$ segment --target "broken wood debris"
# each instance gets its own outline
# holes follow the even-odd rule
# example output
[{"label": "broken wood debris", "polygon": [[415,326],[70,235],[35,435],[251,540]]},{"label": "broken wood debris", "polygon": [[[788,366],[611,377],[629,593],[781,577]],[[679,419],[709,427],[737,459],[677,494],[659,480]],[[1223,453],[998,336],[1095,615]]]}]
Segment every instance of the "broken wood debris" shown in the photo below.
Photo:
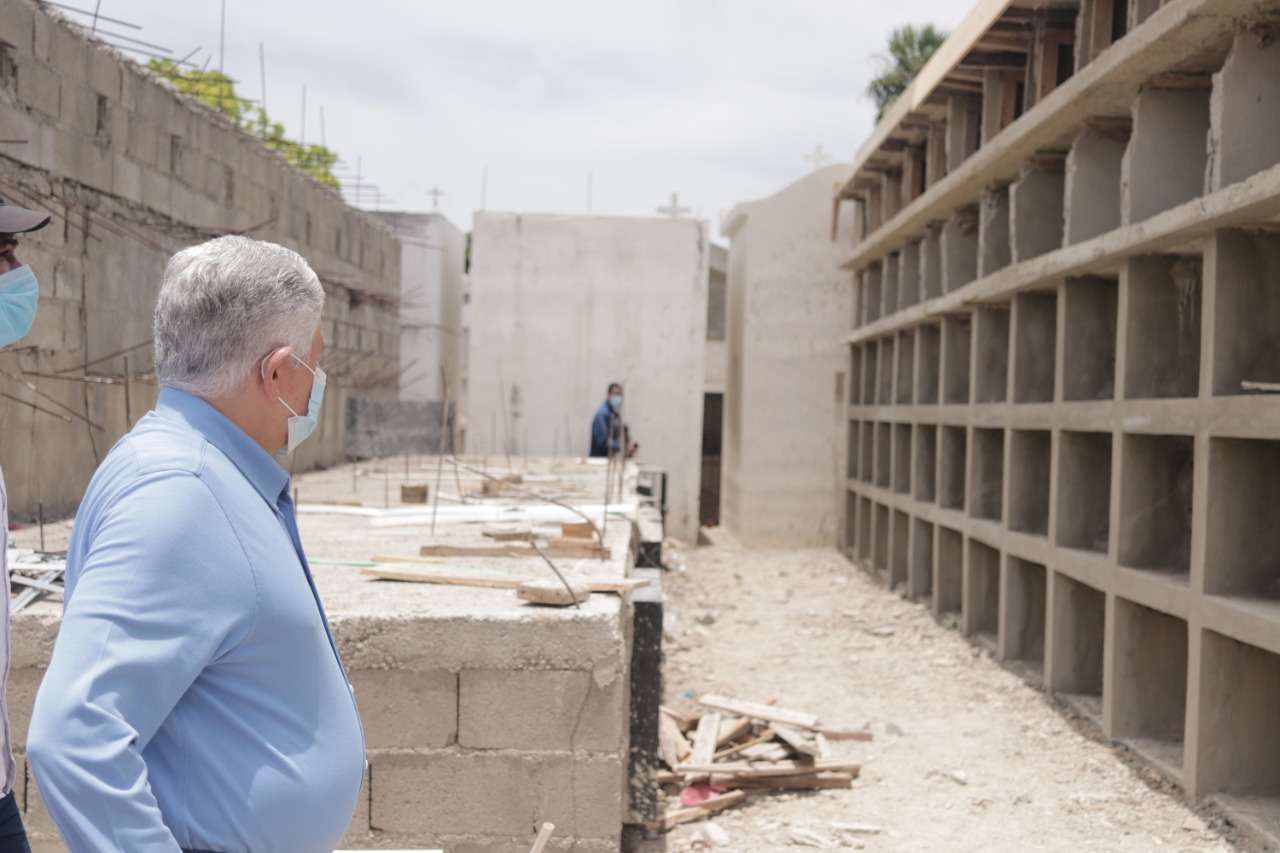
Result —
[{"label": "broken wood debris", "polygon": [[[473,546],[447,545],[425,545],[420,547],[420,555],[424,557],[539,557],[538,552],[530,546],[515,542],[505,545]],[[555,558],[585,558],[608,559],[611,551],[595,543],[577,540],[553,540],[541,549],[544,555]]]},{"label": "broken wood debris", "polygon": [[[518,575],[502,572],[466,571],[453,571],[443,567],[438,569],[422,568],[415,564],[396,565],[395,563],[380,562],[375,566],[363,567],[360,574],[379,579],[450,585],[506,589],[518,589],[522,585],[539,579],[530,575]],[[626,592],[649,584],[649,579],[629,578],[599,578],[571,576],[571,583],[584,585],[592,592]]]},{"label": "broken wood debris", "polygon": [[699,700],[659,706],[659,756],[665,767],[658,774],[658,781],[676,805],[666,811],[662,824],[667,829],[740,803],[750,793],[851,787],[860,770],[860,763],[831,756],[830,739],[871,740],[870,732],[824,727],[817,716],[768,704],[742,701],[719,695],[704,695]]}]

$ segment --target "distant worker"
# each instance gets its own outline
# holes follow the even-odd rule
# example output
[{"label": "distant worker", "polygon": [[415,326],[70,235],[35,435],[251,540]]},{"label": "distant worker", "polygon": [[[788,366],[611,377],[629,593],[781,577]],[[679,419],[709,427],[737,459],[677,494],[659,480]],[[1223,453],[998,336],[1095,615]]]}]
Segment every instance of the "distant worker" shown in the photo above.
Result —
[{"label": "distant worker", "polygon": [[590,457],[622,458],[624,446],[627,458],[633,456],[638,448],[638,444],[630,442],[629,431],[622,419],[623,389],[619,383],[613,383],[608,386],[607,398],[597,411],[592,421]]},{"label": "distant worker", "polygon": [[114,446],[92,479],[77,515],[68,551],[63,621],[29,727],[28,756],[42,796],[70,853],[176,853],[180,851],[333,853],[351,822],[366,765],[363,735],[355,701],[299,539],[288,474],[277,462],[314,431],[327,379],[320,366],[324,290],[304,258],[285,247],[231,235],[183,250],[169,260],[155,311],[155,370],[160,389],[157,406]]},{"label": "distant worker", "polygon": [[[25,336],[33,326],[38,304],[38,284],[34,272],[17,258],[15,252],[19,243],[17,235],[38,230],[49,223],[50,215],[9,204],[0,199],[0,347],[8,346]],[[31,853],[13,788],[16,772],[5,700],[9,655],[9,609],[6,598],[0,629],[0,641],[6,666],[0,672],[0,721],[4,722],[0,735],[0,813],[0,853]],[[4,568],[6,580],[5,589],[9,589],[6,557],[8,524],[7,495],[2,472],[0,472],[0,568]]]}]

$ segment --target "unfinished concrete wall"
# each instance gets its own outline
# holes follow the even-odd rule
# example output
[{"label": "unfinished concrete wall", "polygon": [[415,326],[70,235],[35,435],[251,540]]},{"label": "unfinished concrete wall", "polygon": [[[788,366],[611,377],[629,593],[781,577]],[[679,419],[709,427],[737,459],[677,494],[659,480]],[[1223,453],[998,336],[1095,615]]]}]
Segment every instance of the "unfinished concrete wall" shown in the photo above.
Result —
[{"label": "unfinished concrete wall", "polygon": [[[906,590],[1020,668],[1198,797],[1211,796],[1265,846],[1280,844],[1280,763],[1273,733],[1280,671],[1280,534],[1272,509],[1280,498],[1280,414],[1271,395],[1280,379],[1280,143],[1269,119],[1280,71],[1272,3],[1128,3],[1124,8],[1101,0],[1084,4],[1080,72],[965,159],[951,162],[947,180],[914,200],[909,215],[867,235],[845,267],[864,278],[919,241],[921,281],[943,283],[923,309],[871,318],[844,337],[865,384],[849,409],[845,451],[859,463],[845,483],[849,555],[886,582],[900,580],[905,546]],[[961,139],[964,119],[952,90],[969,84],[961,77],[932,97],[951,99],[949,139]],[[902,438],[911,432],[911,491],[903,490]],[[937,273],[925,229],[941,226]],[[914,338],[912,376],[905,375],[901,347]],[[998,188],[1011,179],[1007,212]],[[1114,31],[1126,11],[1131,32]],[[898,369],[883,370],[887,353]]]},{"label": "unfinished concrete wall", "polygon": [[463,317],[466,235],[439,213],[388,212],[377,215],[396,232],[401,245],[399,394],[401,399],[418,402],[444,401],[446,383],[451,401],[456,401],[462,386]]},{"label": "unfinished concrete wall", "polygon": [[[848,365],[839,348],[829,343],[848,326],[853,297],[848,275],[835,268],[842,240],[830,240],[832,190],[848,173],[848,166],[832,165],[807,176],[766,199],[737,205],[731,215],[730,286],[742,305],[730,315],[730,349],[737,357],[741,380],[730,384],[726,418],[738,444],[734,456],[725,460],[723,522],[744,545],[835,545],[839,524],[833,478],[842,432],[838,417]],[[896,258],[891,273],[895,298],[888,310],[897,310],[900,280]],[[892,356],[884,355],[883,369],[893,370]]]},{"label": "unfinished concrete wall", "polygon": [[[346,206],[338,194],[286,165],[282,159],[204,105],[174,92],[156,77],[88,37],[46,8],[24,0],[0,0],[0,136],[0,197],[55,214],[50,226],[24,239],[22,256],[42,281],[40,307],[32,335],[0,358],[5,393],[60,413],[52,417],[9,399],[0,399],[0,457],[8,482],[11,513],[17,518],[34,518],[41,500],[46,517],[72,513],[101,456],[153,403],[151,336],[152,311],[164,266],[171,252],[219,234],[238,231],[286,245],[307,257],[326,288],[324,366],[331,377],[318,431],[290,461],[295,470],[342,461],[346,398],[394,396],[398,354],[397,300],[400,258],[395,237],[371,217]],[[131,382],[123,383],[126,354]]]},{"label": "unfinished concrete wall", "polygon": [[578,456],[589,452],[591,420],[612,381],[625,384],[625,418],[640,446],[640,458],[669,472],[669,532],[690,542],[696,539],[706,342],[708,243],[705,223],[695,221],[484,212],[476,217],[472,244],[468,435],[471,449],[513,456],[549,455],[558,447]]}]

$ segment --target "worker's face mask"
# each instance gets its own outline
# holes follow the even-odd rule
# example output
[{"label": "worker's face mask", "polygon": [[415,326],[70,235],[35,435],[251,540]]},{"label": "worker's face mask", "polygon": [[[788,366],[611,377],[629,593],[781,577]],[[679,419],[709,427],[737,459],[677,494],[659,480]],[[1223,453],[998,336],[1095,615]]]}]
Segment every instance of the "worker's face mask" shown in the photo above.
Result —
[{"label": "worker's face mask", "polygon": [[[302,416],[296,411],[282,398],[278,397],[278,401],[292,414],[287,423],[287,444],[279,453],[283,455],[291,454],[300,444],[314,432],[318,424],[318,416],[327,382],[327,376],[323,370],[318,367],[313,369],[291,352],[290,357],[312,373],[314,378],[309,397],[307,413]],[[262,367],[265,372],[265,359]]]},{"label": "worker's face mask", "polygon": [[623,396],[620,394],[614,394],[609,397],[609,404],[616,410],[621,408],[623,401]]},{"label": "worker's face mask", "polygon": [[34,322],[38,304],[38,285],[35,275],[29,266],[22,265],[0,276],[0,346],[6,346],[24,337],[30,330]]}]

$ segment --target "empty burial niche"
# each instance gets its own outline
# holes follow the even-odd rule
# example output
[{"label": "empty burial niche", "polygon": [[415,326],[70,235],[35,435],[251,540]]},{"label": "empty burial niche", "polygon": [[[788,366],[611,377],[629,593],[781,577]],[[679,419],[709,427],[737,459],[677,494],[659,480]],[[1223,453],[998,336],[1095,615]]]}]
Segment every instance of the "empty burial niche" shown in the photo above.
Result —
[{"label": "empty burial niche", "polygon": [[995,642],[998,632],[1000,561],[1000,554],[996,549],[971,538],[968,543],[968,555],[966,595],[963,617],[965,633],[969,635],[985,635]]},{"label": "empty burial niche", "polygon": [[870,560],[872,548],[872,519],[873,503],[867,498],[859,495],[858,502],[858,514],[857,531],[858,555],[865,563]]},{"label": "empty burial niche", "polygon": [[875,573],[887,572],[889,555],[890,511],[888,507],[880,504],[874,504],[874,516],[873,551],[874,555],[873,566]]},{"label": "empty burial niche", "polygon": [[861,482],[873,483],[874,477],[875,443],[876,439],[875,426],[873,422],[862,422],[860,429],[860,449],[861,459],[859,465],[859,475]]},{"label": "empty burial niche", "polygon": [[996,521],[1002,521],[1004,457],[1004,429],[975,428],[972,432],[972,465],[969,483],[968,511],[973,517]]},{"label": "empty burial niche", "polygon": [[920,276],[922,297],[926,300],[941,296],[943,292],[942,253],[941,244],[941,230],[936,227],[930,227],[921,241],[919,246],[920,256]]},{"label": "empty burial niche", "polygon": [[[1210,77],[1202,77],[1203,88],[1147,89],[1136,96],[1132,106],[1133,124],[1132,133],[1122,164],[1122,220],[1124,224],[1134,224],[1198,197],[1203,193],[1207,162],[1206,140],[1210,127]],[[1183,81],[1189,84],[1194,79],[1188,76]]]},{"label": "empty burial niche", "polygon": [[1046,688],[1055,692],[1097,697],[1101,696],[1104,658],[1106,594],[1060,573],[1054,572],[1050,581],[1051,588],[1049,614],[1052,628],[1046,635],[1051,637],[1046,660]]},{"label": "empty burial niche", "polygon": [[899,260],[899,308],[905,308],[918,304],[921,300],[920,259],[921,254],[919,242],[908,245],[901,254]]},{"label": "empty burial niche", "polygon": [[1063,245],[1071,245],[1114,230],[1121,225],[1121,165],[1131,132],[1131,123],[1126,119],[1094,122],[1074,139],[1065,164],[1065,184],[1063,204],[1065,219]]},{"label": "empty burial niche", "polygon": [[1256,801],[1250,803],[1252,812],[1264,807],[1271,816],[1277,811],[1276,796],[1280,789],[1280,739],[1275,736],[1280,698],[1280,656],[1206,629],[1201,636],[1201,675],[1198,729],[1197,795],[1213,793],[1269,797],[1265,805]]},{"label": "empty burial niche", "polygon": [[1064,224],[1064,157],[1059,154],[1039,154],[1031,164],[1023,168],[1019,180],[1010,186],[1010,243],[1013,263],[1022,262],[1060,248],[1063,244]]},{"label": "empty burial niche", "polygon": [[1049,517],[1051,462],[1051,434],[1048,430],[1010,430],[1010,452],[1008,524],[1010,530],[1047,537]]},{"label": "empty burial niche", "polygon": [[880,340],[879,371],[877,401],[880,405],[890,405],[893,401],[893,381],[895,362],[895,340],[892,336]]},{"label": "empty burial niche", "polygon": [[844,552],[851,555],[855,553],[857,541],[857,505],[858,497],[856,493],[846,490],[845,497],[845,519],[843,543]]},{"label": "empty burial niche", "polygon": [[1275,287],[1280,271],[1280,236],[1239,231],[1220,231],[1214,235],[1207,254],[1205,274],[1214,303],[1213,392],[1216,396],[1249,393],[1242,382],[1280,382],[1280,288]]},{"label": "empty burial niche", "polygon": [[875,485],[884,488],[889,488],[891,484],[891,465],[892,459],[891,446],[892,424],[881,422],[876,424],[875,479]]},{"label": "empty burial niche", "polygon": [[894,491],[903,494],[909,494],[911,489],[911,466],[912,444],[911,434],[912,428],[910,424],[896,424],[893,428],[894,456],[892,486]]},{"label": "empty burial niche", "polygon": [[1056,544],[1060,546],[1102,553],[1108,552],[1112,455],[1112,435],[1108,433],[1062,431],[1059,436],[1058,486]]},{"label": "empty burial niche", "polygon": [[1256,33],[1241,29],[1236,35],[1232,50],[1220,71],[1214,76],[1211,115],[1210,146],[1214,153],[1212,159],[1212,186],[1215,190],[1245,179],[1280,162],[1280,141],[1269,118],[1280,105],[1276,97],[1280,92],[1280,46],[1274,39],[1261,37]]},{"label": "empty burial niche", "polygon": [[863,370],[863,351],[861,346],[853,344],[850,348],[850,358],[848,399],[851,405],[857,405],[862,402]]},{"label": "empty burial niche", "polygon": [[1011,261],[1009,187],[1005,185],[990,190],[984,194],[978,207],[978,254],[977,277],[987,276],[1009,265]]},{"label": "empty burial niche", "polygon": [[880,264],[876,263],[870,265],[863,273],[863,287],[864,303],[863,314],[867,322],[873,322],[883,316],[883,304],[882,277]]},{"label": "empty burial niche", "polygon": [[977,277],[978,267],[978,210],[976,205],[958,210],[950,216],[942,227],[940,240],[941,252],[942,283],[944,292],[952,292],[959,289]]},{"label": "empty burial niche", "polygon": [[1043,565],[1006,555],[1005,618],[1001,640],[1001,653],[1004,658],[1024,661],[1037,671],[1043,672],[1045,641],[1047,597],[1047,570]]},{"label": "empty burial niche", "polygon": [[1200,257],[1147,256],[1129,259],[1122,274],[1122,286],[1126,291],[1124,396],[1129,399],[1190,398],[1198,395],[1200,381],[1203,262]]},{"label": "empty burial niche", "polygon": [[878,375],[879,344],[875,341],[871,341],[864,346],[861,404],[868,406],[875,405]]},{"label": "empty burial niche", "polygon": [[890,588],[896,590],[900,585],[905,585],[908,579],[910,530],[910,518],[906,513],[894,510],[892,516],[892,539],[889,584]]},{"label": "empty burial niche", "polygon": [[971,320],[969,315],[949,315],[944,318],[942,328],[942,339],[943,403],[948,404],[968,404],[970,396],[971,352]]},{"label": "empty burial niche", "polygon": [[861,423],[857,421],[849,421],[847,429],[847,470],[846,474],[848,479],[857,479],[859,475],[859,467],[861,460],[860,437]]},{"label": "empty burial niche", "polygon": [[1013,398],[1015,403],[1038,403],[1053,402],[1055,394],[1057,315],[1058,296],[1056,291],[1018,294],[1014,299],[1012,316],[1013,334]]},{"label": "empty burial niche", "polygon": [[915,454],[914,469],[914,483],[913,496],[916,500],[924,502],[933,502],[935,498],[937,468],[936,464],[937,452],[937,427],[929,424],[917,424],[914,429]]},{"label": "empty burial niche", "polygon": [[911,546],[908,582],[908,595],[913,599],[929,598],[932,594],[933,584],[933,559],[934,525],[917,518],[912,520]]},{"label": "empty burial niche", "polygon": [[937,614],[960,613],[962,609],[964,545],[963,534],[949,528],[938,527],[937,548],[934,579],[934,592],[933,605]]},{"label": "empty burial niche", "polygon": [[891,315],[899,309],[899,254],[895,252],[889,254],[884,260],[882,273],[884,297],[884,315]]},{"label": "empty burial niche", "polygon": [[897,336],[897,364],[895,398],[896,403],[902,405],[910,405],[913,401],[915,341],[915,334],[911,331],[904,331]]},{"label": "empty burial niche", "polygon": [[1186,436],[1132,434],[1123,436],[1121,462],[1118,561],[1122,566],[1158,571],[1182,577],[1184,583],[1189,576],[1190,564],[1194,467],[1194,438]]},{"label": "empty burial niche", "polygon": [[1215,438],[1210,440],[1208,467],[1209,484],[1206,541],[1205,593],[1218,595],[1280,598],[1280,524],[1276,523],[1275,508],[1280,497],[1280,441]]},{"label": "empty burial niche", "polygon": [[1115,669],[1111,683],[1111,738],[1127,739],[1139,750],[1174,768],[1182,768],[1186,717],[1188,662],[1188,625],[1183,620],[1118,597],[1115,602],[1113,664]]},{"label": "empty burial niche", "polygon": [[967,439],[966,428],[961,426],[942,426],[941,431],[938,491],[939,504],[942,508],[960,510],[964,509],[966,455]]},{"label": "empty burial niche", "polygon": [[917,351],[915,360],[916,366],[916,404],[930,405],[938,403],[941,345],[941,327],[937,324],[930,324],[919,327],[916,332]]},{"label": "empty burial niche", "polygon": [[1116,338],[1118,291],[1117,282],[1108,279],[1090,277],[1067,280],[1062,291],[1061,309],[1063,313],[1063,399],[1069,401],[1113,399],[1115,387]]},{"label": "empty burial niche", "polygon": [[975,362],[973,372],[973,401],[980,404],[1005,402],[1007,396],[1010,331],[1010,311],[1008,303],[981,307],[974,312],[973,344]]}]

